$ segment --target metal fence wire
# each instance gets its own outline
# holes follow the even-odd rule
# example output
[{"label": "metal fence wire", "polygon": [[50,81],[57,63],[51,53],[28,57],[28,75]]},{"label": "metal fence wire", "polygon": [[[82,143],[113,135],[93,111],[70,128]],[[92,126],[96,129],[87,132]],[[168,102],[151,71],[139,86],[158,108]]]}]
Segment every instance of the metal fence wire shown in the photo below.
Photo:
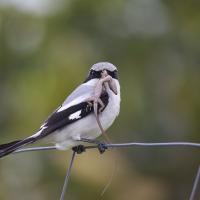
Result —
[{"label": "metal fence wire", "polygon": [[[64,200],[65,199],[67,190],[69,183],[70,176],[74,161],[77,153],[81,153],[86,150],[97,148],[99,149],[100,153],[102,153],[107,149],[119,148],[142,147],[154,148],[159,147],[159,148],[174,147],[196,148],[200,148],[200,143],[184,142],[172,142],[152,143],[137,142],[134,142],[130,143],[117,143],[113,144],[101,143],[88,146],[85,146],[81,145],[81,150],[76,148],[73,148],[72,155],[67,171],[66,175],[60,198],[60,200]],[[194,200],[199,199],[196,197],[200,186],[200,165],[198,166],[198,170],[197,172],[189,199],[190,200]],[[35,147],[25,148],[19,149],[14,152],[14,154],[19,153],[37,151],[43,151],[56,150],[56,146],[46,146],[44,147]]]}]

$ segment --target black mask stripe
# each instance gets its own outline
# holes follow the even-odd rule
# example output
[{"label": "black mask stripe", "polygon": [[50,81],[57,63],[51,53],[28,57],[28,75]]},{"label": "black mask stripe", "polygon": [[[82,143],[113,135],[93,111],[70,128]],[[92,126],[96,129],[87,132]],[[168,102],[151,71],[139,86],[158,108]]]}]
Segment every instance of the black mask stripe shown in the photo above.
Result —
[{"label": "black mask stripe", "polygon": [[113,71],[106,71],[108,72],[108,76],[109,75],[113,78],[118,80],[118,75],[117,70]]},{"label": "black mask stripe", "polygon": [[[87,78],[84,82],[84,83],[88,82],[88,81],[96,78],[100,79],[101,77],[101,75],[102,71],[100,71],[90,70],[89,76]],[[117,79],[118,79],[118,77],[117,70],[113,71],[111,71],[107,70],[108,76],[109,74],[112,78]]]}]

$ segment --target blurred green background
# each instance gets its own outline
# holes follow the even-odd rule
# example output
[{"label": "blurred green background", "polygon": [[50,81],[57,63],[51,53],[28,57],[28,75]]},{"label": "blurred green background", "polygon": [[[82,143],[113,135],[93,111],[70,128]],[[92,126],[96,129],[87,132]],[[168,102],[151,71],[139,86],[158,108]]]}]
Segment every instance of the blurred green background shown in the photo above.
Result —
[{"label": "blurred green background", "polygon": [[[35,132],[45,119],[86,76],[91,65],[100,61],[109,61],[116,65],[119,70],[122,94],[121,112],[119,117],[109,131],[110,138],[116,142],[129,142],[133,141],[152,142],[183,141],[200,142],[200,89],[200,1],[196,0],[181,1],[177,0],[103,0],[99,1],[89,0],[0,0],[0,131],[1,143],[28,136]],[[195,175],[200,159],[200,151],[193,148],[174,148],[135,148],[121,149],[116,152],[109,151],[101,155],[94,149],[77,157],[72,173],[70,185],[68,189],[68,198],[72,200],[85,199],[99,199],[101,191],[108,181],[112,173],[116,154],[118,163],[112,184],[104,195],[103,200],[181,200],[188,199],[191,191]],[[51,151],[27,153],[7,157],[0,161],[0,200],[47,200],[59,199],[67,166],[71,152]]]}]

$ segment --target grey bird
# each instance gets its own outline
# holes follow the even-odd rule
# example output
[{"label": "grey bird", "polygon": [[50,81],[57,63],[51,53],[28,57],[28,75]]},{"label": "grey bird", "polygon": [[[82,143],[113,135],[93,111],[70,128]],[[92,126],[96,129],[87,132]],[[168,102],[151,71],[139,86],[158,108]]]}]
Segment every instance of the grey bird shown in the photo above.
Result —
[{"label": "grey bird", "polygon": [[[55,110],[47,119],[36,133],[22,140],[15,141],[5,144],[0,145],[0,158],[5,156],[27,145],[35,142],[41,140],[43,140],[48,143],[53,143],[57,149],[61,150],[65,150],[76,146],[80,144],[84,139],[88,140],[93,140],[102,134],[102,130],[97,122],[97,117],[102,126],[103,130],[107,130],[111,126],[118,115],[120,110],[120,86],[118,78],[118,72],[116,66],[108,62],[100,62],[93,65],[90,70],[88,76],[85,81],[72,92],[58,109]],[[106,71],[107,80],[103,81],[101,87],[104,90],[98,91],[97,86],[100,80],[102,80],[102,73]],[[99,98],[97,102],[97,110],[98,116],[95,116],[95,112],[94,105],[91,99],[94,97]],[[102,108],[99,104],[99,100],[103,104]],[[95,96],[95,90],[100,95]],[[107,82],[111,85],[106,87]]]}]

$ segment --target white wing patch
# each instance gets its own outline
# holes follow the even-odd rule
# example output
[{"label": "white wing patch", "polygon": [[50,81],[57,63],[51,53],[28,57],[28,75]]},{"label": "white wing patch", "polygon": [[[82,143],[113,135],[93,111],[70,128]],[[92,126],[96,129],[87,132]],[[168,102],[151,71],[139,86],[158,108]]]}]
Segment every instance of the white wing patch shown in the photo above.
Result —
[{"label": "white wing patch", "polygon": [[80,113],[81,115],[81,111],[82,110],[78,111],[70,115],[69,118],[71,120],[77,119],[81,118]]}]

